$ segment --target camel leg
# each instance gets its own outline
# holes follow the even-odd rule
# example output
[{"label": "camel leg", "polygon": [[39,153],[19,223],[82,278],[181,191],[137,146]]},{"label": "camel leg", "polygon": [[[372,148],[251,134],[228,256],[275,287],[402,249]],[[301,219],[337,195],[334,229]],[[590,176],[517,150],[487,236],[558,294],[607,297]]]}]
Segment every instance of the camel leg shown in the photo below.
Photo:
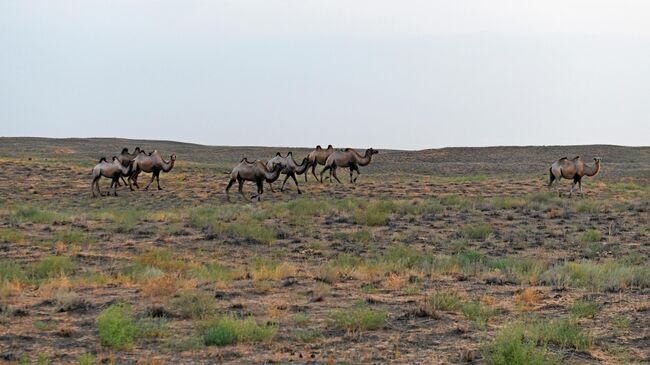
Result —
[{"label": "camel leg", "polygon": [[140,188],[138,183],[137,180],[139,173],[139,171],[134,172],[129,178],[132,181],[134,186],[138,189]]},{"label": "camel leg", "polygon": [[243,191],[243,185],[244,183],[243,179],[239,178],[237,179],[238,183],[238,190],[242,197],[247,201],[251,200],[247,197],[246,196]]},{"label": "camel leg", "polygon": [[152,172],[152,176],[151,180],[144,189],[144,190],[148,190],[149,187],[153,182],[155,178],[155,174],[153,173]]},{"label": "camel leg", "polygon": [[[325,166],[323,170],[321,171],[320,176],[320,182],[323,183],[323,174],[327,171],[331,169],[331,167],[329,166]],[[331,175],[331,172],[330,173]]]},{"label": "camel leg", "polygon": [[[112,187],[114,196],[118,196],[117,191],[117,186],[119,183],[119,177],[114,177],[111,184],[111,189]],[[108,195],[110,196],[110,189]]]},{"label": "camel leg", "polygon": [[269,186],[270,191],[273,193],[275,192],[273,189],[272,184],[271,182],[267,182]]},{"label": "camel leg", "polygon": [[[342,184],[342,183],[339,179],[336,174],[336,166],[333,166],[330,171],[331,175],[335,178],[337,182]],[[331,178],[330,179],[331,181]]]},{"label": "camel leg", "polygon": [[230,189],[236,180],[231,178],[227,186],[225,191],[226,191],[227,195],[228,194]]},{"label": "camel leg", "polygon": [[583,192],[581,183],[581,179],[578,180],[579,191],[582,196],[583,194]]},{"label": "camel leg", "polygon": [[[302,193],[299,187],[295,174],[291,173],[291,176],[295,183],[297,188],[298,194],[302,194]],[[285,180],[286,182],[286,179]]]},{"label": "camel leg", "polygon": [[[357,183],[356,182],[360,174],[360,170],[359,170],[358,166],[354,165],[354,172],[355,170],[357,174],[358,175],[354,178],[353,183]],[[352,176],[352,172],[351,170],[351,174]]]},{"label": "camel leg", "polygon": [[263,180],[256,182],[257,186],[257,194],[250,197],[253,199],[257,197],[257,200],[260,201],[260,197],[263,192]]},{"label": "camel leg", "polygon": [[124,177],[121,177],[121,179],[124,185],[125,186],[129,185],[130,187],[130,184],[127,184],[127,181],[125,181]]},{"label": "camel leg", "polygon": [[98,176],[94,178],[91,184],[91,188],[92,196],[95,197],[96,197],[95,192],[95,187],[97,187],[97,191],[98,191],[100,196],[101,196],[101,192],[99,192],[99,188],[98,181],[99,180],[101,176]]},{"label": "camel leg", "polygon": [[[317,166],[317,163],[316,163],[312,166],[311,170],[313,175],[316,179],[317,180],[318,180],[318,176],[316,175],[315,170]],[[305,179],[307,176],[307,174],[305,174]],[[321,176],[322,178],[322,175]]]},{"label": "camel leg", "polygon": [[282,192],[284,191],[284,187],[288,178],[289,178],[290,174],[286,174],[285,177],[285,178],[281,187],[280,191]]}]

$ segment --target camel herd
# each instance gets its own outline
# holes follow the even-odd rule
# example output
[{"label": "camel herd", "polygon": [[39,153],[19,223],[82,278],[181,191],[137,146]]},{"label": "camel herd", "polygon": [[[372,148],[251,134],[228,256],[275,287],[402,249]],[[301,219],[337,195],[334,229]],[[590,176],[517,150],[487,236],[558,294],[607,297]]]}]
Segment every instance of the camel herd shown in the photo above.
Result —
[{"label": "camel herd", "polygon": [[[101,192],[99,188],[99,178],[104,177],[111,179],[108,195],[111,195],[111,188],[116,197],[120,178],[133,191],[133,184],[136,188],[140,188],[137,181],[138,176],[141,172],[152,173],[151,181],[147,185],[144,190],[147,190],[155,178],[157,182],[158,191],[163,189],[160,186],[159,177],[160,171],[167,172],[172,170],[176,159],[176,155],[171,155],[169,161],[165,161],[159,151],[155,150],[148,153],[136,146],[134,153],[129,153],[128,148],[124,148],[120,154],[112,158],[111,162],[107,161],[106,157],[100,158],[99,163],[93,168],[92,173],[93,177],[91,187],[93,197],[96,197],[95,190],[101,196]],[[124,177],[127,177],[127,181],[124,181]]]},{"label": "camel herd", "polygon": [[[351,148],[337,151],[330,144],[326,150],[319,145],[312,151],[299,163],[294,160],[292,152],[288,152],[285,157],[279,152],[272,158],[266,162],[258,160],[250,162],[245,156],[233,169],[230,174],[230,179],[226,189],[227,195],[234,183],[238,181],[238,191],[245,199],[249,199],[243,194],[243,185],[245,181],[254,182],[257,186],[257,193],[250,198],[259,198],[263,192],[263,184],[266,180],[273,193],[272,183],[276,181],[281,175],[286,175],[280,190],[284,192],[284,186],[290,176],[295,183],[299,194],[302,194],[297,180],[296,175],[305,174],[305,181],[307,181],[307,172],[310,166],[313,176],[322,183],[324,180],[323,174],[328,171],[330,182],[332,177],[341,183],[336,174],[337,168],[348,168],[350,172],[350,182],[355,183],[360,173],[359,166],[366,166],[371,162],[372,156],[379,152],[371,148],[367,149],[363,155]],[[316,165],[325,165],[320,174],[320,181],[315,172]],[[357,177],[352,176],[356,170]]]},{"label": "camel herd", "polygon": [[[317,181],[323,182],[325,178],[334,179],[341,184],[336,172],[338,168],[349,168],[350,183],[355,183],[360,175],[359,166],[369,165],[373,155],[378,154],[377,150],[369,148],[362,154],[351,148],[336,151],[330,144],[325,150],[319,145],[298,163],[289,151],[285,157],[279,152],[272,158],[265,162],[260,160],[250,161],[245,157],[232,169],[226,191],[228,197],[230,188],[237,182],[239,192],[245,199],[250,200],[243,194],[243,185],[246,180],[256,184],[258,192],[249,199],[259,198],[263,193],[263,185],[266,181],[273,193],[272,184],[282,175],[286,176],[279,191],[283,191],[287,180],[291,177],[296,185],[298,194],[302,194],[296,176],[304,174],[306,183],[309,169]],[[120,185],[120,179],[133,191],[133,186],[139,189],[137,180],[140,173],[152,173],[151,180],[143,190],[147,190],[156,179],[158,190],[162,190],[159,180],[160,171],[168,173],[174,166],[176,155],[172,154],[166,162],[158,150],[147,153],[137,146],[133,153],[129,153],[128,148],[124,148],[120,154],[113,157],[110,162],[103,156],[92,170],[91,192],[94,198],[98,192],[102,196],[99,186],[100,177],[112,179],[107,195],[117,195],[117,189]],[[560,194],[559,185],[561,178],[573,180],[569,193],[571,197],[576,184],[582,194],[582,177],[587,176],[596,176],[600,171],[601,157],[594,158],[594,164],[588,166],[578,155],[572,159],[562,157],[551,165],[550,171],[549,191],[555,182],[556,191]],[[319,175],[315,174],[317,165],[324,166]],[[322,176],[329,171],[329,176]]]}]

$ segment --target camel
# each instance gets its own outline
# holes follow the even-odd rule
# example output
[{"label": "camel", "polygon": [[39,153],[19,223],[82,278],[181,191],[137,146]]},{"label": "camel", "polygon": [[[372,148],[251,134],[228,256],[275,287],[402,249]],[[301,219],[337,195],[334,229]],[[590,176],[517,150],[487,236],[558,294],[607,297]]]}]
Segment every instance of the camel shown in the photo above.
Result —
[{"label": "camel", "polygon": [[112,179],[112,181],[107,196],[110,196],[110,189],[113,189],[114,195],[117,196],[117,186],[119,178],[124,176],[128,176],[131,174],[133,167],[133,162],[129,162],[128,166],[124,166],[119,160],[118,157],[114,156],[111,163],[107,162],[106,158],[102,157],[92,171],[93,179],[91,185],[91,189],[93,197],[96,197],[95,192],[95,187],[100,196],[102,195],[99,186],[99,181],[102,176]]},{"label": "camel", "polygon": [[[336,174],[337,167],[350,168],[350,182],[355,183],[360,173],[358,166],[365,166],[370,163],[373,155],[380,152],[371,148],[366,150],[363,156],[353,149],[351,148],[347,148],[343,151],[335,151],[327,158],[324,169],[322,170],[320,175],[321,177],[320,181],[323,182],[323,175],[328,169],[330,172],[330,182],[331,180],[332,174],[339,183],[341,183]],[[353,172],[357,171],[357,177],[353,178]]]},{"label": "camel", "polygon": [[290,176],[295,183],[297,188],[298,194],[302,194],[297,181],[296,176],[305,173],[305,174],[310,165],[309,158],[307,157],[304,158],[301,164],[297,164],[293,157],[291,150],[284,158],[279,151],[276,156],[271,159],[267,162],[267,169],[271,170],[278,164],[282,166],[282,174],[286,175],[284,180],[280,191],[282,192],[287,181]]},{"label": "camel", "polygon": [[569,197],[571,196],[577,182],[580,193],[582,194],[581,180],[583,176],[587,176],[591,177],[597,175],[600,171],[600,166],[601,158],[599,157],[594,158],[594,164],[590,166],[584,163],[585,162],[578,156],[570,160],[566,156],[553,163],[549,170],[550,172],[550,180],[548,185],[549,191],[556,180],[556,188],[561,197],[559,189],[560,178],[573,179],[573,183],[569,193]]},{"label": "camel", "polygon": [[[250,200],[256,197],[260,200],[260,197],[263,192],[263,182],[265,181],[271,183],[278,179],[283,168],[281,165],[275,165],[273,169],[269,170],[264,162],[257,160],[250,163],[245,157],[238,165],[234,167],[230,175],[230,180],[226,188],[226,192],[229,200],[229,190],[236,181],[239,183],[238,190],[244,199]],[[257,187],[257,194],[252,196],[250,199],[245,196],[243,192],[243,185],[244,181],[252,181],[256,183]]]},{"label": "camel", "polygon": [[[125,147],[117,157],[120,162],[121,162],[123,166],[128,166],[130,162],[134,160],[140,153],[144,153],[145,152],[139,148],[141,147],[137,147],[134,149],[134,153],[129,153],[128,148]],[[124,177],[120,178],[126,187],[127,183],[124,179]],[[120,186],[119,179],[118,181],[118,187]],[[133,191],[132,187],[131,188]]]},{"label": "camel", "polygon": [[[307,157],[311,166],[311,171],[314,177],[318,180],[318,176],[314,173],[317,165],[325,165],[327,159],[334,151],[332,145],[328,145],[327,149],[323,150],[321,146],[317,145],[315,150],[309,153]],[[308,174],[305,172],[305,182],[307,182],[307,178]]]},{"label": "camel", "polygon": [[154,150],[148,154],[144,153],[140,153],[133,161],[133,172],[129,178],[138,189],[139,187],[137,182],[137,178],[140,172],[152,173],[152,179],[143,190],[148,190],[149,187],[155,179],[157,183],[158,190],[162,190],[159,181],[159,175],[161,171],[166,173],[172,170],[174,166],[176,158],[175,154],[170,155],[170,161],[165,161],[158,150]]}]

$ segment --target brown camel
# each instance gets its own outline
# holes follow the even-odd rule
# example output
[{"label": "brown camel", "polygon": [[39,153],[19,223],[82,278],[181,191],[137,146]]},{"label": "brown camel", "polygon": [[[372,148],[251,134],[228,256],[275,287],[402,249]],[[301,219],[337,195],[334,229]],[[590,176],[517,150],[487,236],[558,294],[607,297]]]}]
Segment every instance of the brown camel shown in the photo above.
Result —
[{"label": "brown camel", "polygon": [[[323,181],[323,175],[328,169],[330,172],[330,182],[331,180],[332,174],[339,183],[341,183],[336,174],[337,167],[350,168],[350,183],[355,183],[360,173],[358,166],[365,166],[370,163],[373,155],[380,152],[371,148],[366,150],[363,156],[351,148],[346,148],[345,151],[335,151],[327,158],[324,169],[321,172],[321,184]],[[357,171],[357,177],[353,178],[353,172]]]},{"label": "brown camel", "polygon": [[133,159],[133,172],[129,178],[138,189],[137,179],[140,172],[152,173],[151,181],[147,185],[144,190],[148,190],[149,187],[155,179],[157,183],[158,190],[162,190],[159,181],[159,175],[161,171],[166,173],[172,170],[174,166],[176,158],[175,154],[170,155],[170,161],[165,161],[158,150],[155,150],[149,154],[141,153]]},{"label": "brown camel", "polygon": [[118,196],[116,191],[119,178],[124,176],[128,176],[131,174],[133,167],[133,162],[129,163],[128,166],[123,166],[115,155],[111,163],[107,162],[106,158],[102,157],[97,165],[93,168],[92,173],[93,179],[91,185],[91,190],[93,197],[96,197],[95,192],[95,187],[100,196],[102,195],[99,186],[99,181],[102,176],[112,179],[112,181],[107,196],[110,195],[110,189],[113,189],[114,195]]},{"label": "brown camel", "polygon": [[[327,159],[334,151],[332,145],[328,145],[327,149],[323,150],[321,146],[317,145],[315,150],[309,153],[307,157],[311,166],[311,171],[314,177],[318,180],[318,176],[314,173],[317,165],[325,165]],[[307,182],[307,178],[308,174],[305,172],[305,182]]]},{"label": "brown camel", "polygon": [[[140,153],[144,153],[145,152],[139,148],[141,147],[137,147],[134,149],[134,153],[129,153],[128,148],[125,147],[117,157],[120,162],[124,166],[128,166]],[[127,183],[124,179],[124,177],[120,178],[126,187]],[[118,182],[118,188],[120,185],[119,180]]]},{"label": "brown camel", "polygon": [[570,197],[576,184],[578,184],[580,193],[582,193],[581,180],[583,176],[589,176],[589,177],[597,175],[600,171],[600,166],[601,158],[599,157],[594,158],[595,163],[590,166],[584,163],[584,161],[578,156],[570,160],[566,156],[553,163],[549,170],[550,172],[550,180],[548,186],[550,190],[554,181],[556,181],[557,192],[561,195],[559,188],[560,178],[573,179],[573,183],[569,193]]},{"label": "brown camel", "polygon": [[295,183],[297,188],[298,194],[302,194],[299,187],[296,176],[305,173],[305,174],[310,165],[308,157],[304,158],[301,164],[297,164],[293,157],[291,150],[284,158],[279,151],[276,156],[271,159],[267,162],[267,169],[271,170],[277,165],[282,165],[282,174],[286,175],[281,188],[282,192],[289,177],[291,177]]},{"label": "brown camel", "polygon": [[[236,180],[239,184],[238,191],[247,201],[256,197],[260,200],[260,195],[263,194],[263,182],[265,181],[271,183],[278,179],[282,170],[282,165],[277,165],[271,170],[269,170],[264,162],[257,160],[250,163],[245,157],[238,165],[234,167],[230,175],[230,180],[226,188],[226,192],[229,200],[229,190]],[[245,196],[243,192],[243,185],[244,181],[253,181],[257,186],[257,194],[252,196],[250,199]]]}]

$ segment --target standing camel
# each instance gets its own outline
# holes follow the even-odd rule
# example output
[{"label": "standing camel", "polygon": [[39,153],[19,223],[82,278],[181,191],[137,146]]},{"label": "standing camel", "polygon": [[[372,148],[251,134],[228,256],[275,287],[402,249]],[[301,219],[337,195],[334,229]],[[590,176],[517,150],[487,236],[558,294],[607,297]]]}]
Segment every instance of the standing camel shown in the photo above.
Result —
[{"label": "standing camel", "polygon": [[162,190],[159,181],[159,175],[161,171],[166,173],[172,170],[174,166],[176,158],[175,154],[170,155],[170,161],[165,161],[158,150],[155,150],[149,154],[141,153],[133,159],[133,173],[131,174],[130,179],[137,188],[139,188],[137,181],[138,176],[141,172],[152,173],[151,181],[147,185],[144,190],[148,190],[149,187],[155,179],[157,183],[158,190]]},{"label": "standing camel", "polygon": [[597,175],[600,171],[600,166],[601,158],[599,157],[594,158],[594,164],[590,166],[584,163],[584,161],[578,156],[570,160],[566,156],[553,163],[550,168],[550,180],[548,186],[550,190],[555,180],[557,192],[561,195],[559,188],[560,178],[573,179],[573,183],[569,193],[569,197],[571,196],[576,184],[578,184],[580,193],[582,193],[581,180],[583,176],[587,176],[591,177]]},{"label": "standing camel", "polygon": [[[144,153],[145,152],[139,148],[141,147],[137,147],[134,149],[134,153],[129,153],[128,148],[125,147],[117,157],[120,162],[124,166],[128,166],[140,153]],[[124,179],[124,177],[120,178],[126,187],[127,183]],[[118,188],[120,185],[119,180],[118,182]],[[132,186],[130,190],[133,190]]]},{"label": "standing camel", "polygon": [[[331,180],[332,174],[339,183],[341,183],[336,174],[336,169],[339,167],[350,169],[350,183],[355,183],[360,173],[358,166],[365,166],[370,163],[373,155],[374,155],[380,152],[371,148],[366,150],[363,156],[351,148],[346,148],[345,151],[334,151],[327,159],[324,169],[320,172],[321,180],[321,184],[323,181],[323,174],[328,170],[330,170],[330,182]],[[357,177],[353,178],[353,172],[357,171]]]},{"label": "standing camel", "polygon": [[302,194],[299,187],[296,176],[305,173],[305,174],[310,165],[308,157],[304,158],[301,164],[297,164],[293,157],[291,150],[286,157],[281,156],[280,152],[277,153],[276,156],[271,159],[267,162],[267,169],[272,170],[277,165],[282,165],[282,174],[286,175],[281,188],[282,192],[289,177],[291,177],[295,183],[297,188],[298,194]]},{"label": "standing camel", "polygon": [[[229,191],[232,185],[237,181],[239,185],[238,190],[244,199],[249,200],[257,197],[259,202],[261,194],[263,194],[263,185],[264,181],[271,183],[278,179],[283,168],[279,164],[274,166],[273,170],[269,170],[263,162],[258,160],[251,162],[244,158],[238,165],[234,167],[230,175],[230,180],[226,188],[226,192],[229,200]],[[245,196],[243,192],[243,185],[244,181],[253,181],[257,186],[257,194],[252,196],[250,199]]]},{"label": "standing camel", "polygon": [[99,181],[102,176],[109,178],[112,180],[107,196],[110,196],[110,189],[113,189],[114,196],[118,196],[116,191],[118,182],[120,177],[127,176],[131,174],[133,166],[132,162],[127,165],[129,166],[123,166],[115,155],[111,163],[107,162],[106,158],[102,157],[97,165],[93,168],[92,173],[93,179],[91,185],[91,190],[93,197],[96,197],[95,192],[95,187],[100,196],[102,195],[99,186]]},{"label": "standing camel", "polygon": [[[327,159],[334,151],[332,145],[328,145],[327,149],[323,150],[321,146],[317,145],[315,150],[309,153],[307,157],[311,166],[311,171],[314,177],[318,180],[318,176],[314,173],[317,165],[325,165]],[[308,174],[305,172],[305,182],[307,182],[307,178]]]}]

